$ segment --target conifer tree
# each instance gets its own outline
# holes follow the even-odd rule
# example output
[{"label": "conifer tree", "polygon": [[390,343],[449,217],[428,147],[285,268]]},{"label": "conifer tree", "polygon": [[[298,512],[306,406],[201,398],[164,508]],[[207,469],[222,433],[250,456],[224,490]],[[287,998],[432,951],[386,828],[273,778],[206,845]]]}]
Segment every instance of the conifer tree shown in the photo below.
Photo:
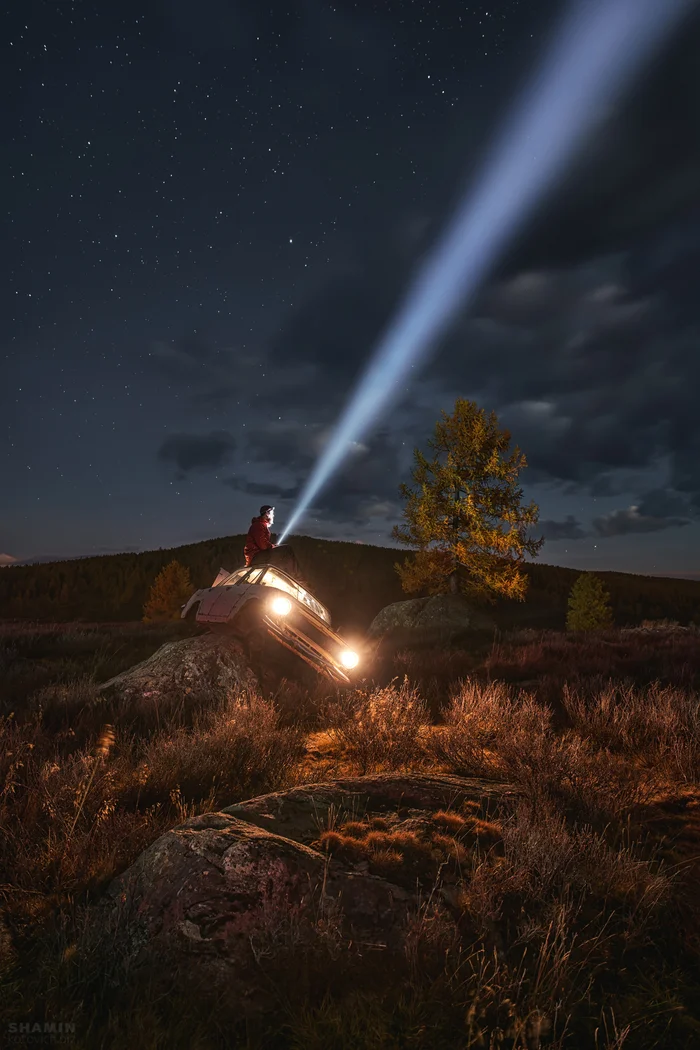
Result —
[{"label": "conifer tree", "polygon": [[413,488],[402,483],[399,490],[406,503],[404,510],[405,525],[393,528],[392,536],[417,552],[397,569],[405,592],[425,590],[433,594],[456,591],[493,602],[498,595],[524,600],[529,579],[521,567],[525,554],[536,556],[544,540],[528,538],[529,528],[537,522],[539,511],[534,502],[522,507],[522,491],[517,485],[519,473],[528,463],[517,446],[510,452],[510,432],[500,429],[495,412],[487,413],[470,400],[458,399],[451,416],[443,411],[428,446],[434,455],[430,460],[417,448],[414,453]]},{"label": "conifer tree", "polygon": [[610,602],[610,595],[600,578],[590,573],[581,573],[573,584],[568,601],[567,630],[572,631],[582,631],[602,629],[611,627],[613,623],[613,617]]},{"label": "conifer tree", "polygon": [[152,585],[143,609],[143,620],[147,623],[175,620],[179,618],[182,606],[192,594],[193,588],[190,579],[189,570],[176,560],[173,560],[161,570]]}]

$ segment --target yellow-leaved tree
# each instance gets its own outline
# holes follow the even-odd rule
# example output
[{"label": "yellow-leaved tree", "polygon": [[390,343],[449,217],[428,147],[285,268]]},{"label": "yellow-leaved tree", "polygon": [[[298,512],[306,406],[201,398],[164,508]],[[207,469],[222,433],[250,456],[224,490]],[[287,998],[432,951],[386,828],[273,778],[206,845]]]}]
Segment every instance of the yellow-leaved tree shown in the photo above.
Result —
[{"label": "yellow-leaved tree", "polygon": [[181,608],[191,595],[193,590],[188,569],[175,559],[163,568],[156,578],[151,588],[143,609],[143,619],[146,623],[176,620],[180,617]]},{"label": "yellow-leaved tree", "polygon": [[488,414],[473,401],[458,398],[451,416],[443,411],[428,445],[433,455],[430,460],[417,448],[414,453],[413,487],[402,484],[399,489],[406,502],[404,510],[405,525],[394,527],[392,536],[400,542],[415,549],[415,555],[397,568],[405,592],[427,591],[432,594],[456,592],[493,602],[498,595],[524,600],[529,580],[521,565],[526,554],[536,556],[545,539],[528,538],[529,529],[538,521],[539,510],[534,501],[523,507],[523,494],[517,483],[520,472],[528,463],[517,446],[510,452],[510,432],[500,429],[495,412]]}]

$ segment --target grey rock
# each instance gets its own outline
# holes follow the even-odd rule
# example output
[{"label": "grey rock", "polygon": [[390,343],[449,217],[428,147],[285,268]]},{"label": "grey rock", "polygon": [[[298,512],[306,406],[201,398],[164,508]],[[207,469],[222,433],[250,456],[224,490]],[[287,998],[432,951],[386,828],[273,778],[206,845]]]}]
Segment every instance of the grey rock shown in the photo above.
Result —
[{"label": "grey rock", "polygon": [[330,940],[333,951],[370,949],[390,953],[405,950],[409,914],[414,913],[427,887],[400,885],[370,872],[367,864],[329,858],[318,841],[322,831],[345,821],[381,815],[390,828],[405,829],[438,811],[471,803],[473,810],[485,816],[516,797],[508,785],[473,779],[415,774],[386,774],[313,784],[256,798],[221,811],[191,818],[158,838],[108,890],[96,928],[110,951],[122,960],[123,974],[139,973],[139,967],[157,965],[161,972],[179,972],[222,989],[246,1010],[256,1014],[269,1008],[269,990],[260,976],[259,961],[288,950],[317,951]]},{"label": "grey rock", "polygon": [[216,634],[211,633],[167,643],[147,659],[105,682],[99,687],[98,694],[110,697],[119,696],[129,700],[143,697],[155,700],[176,700],[189,694],[204,695],[214,701],[223,700],[231,694],[253,693],[258,691],[258,680],[249,665],[245,651],[233,637],[224,633]]},{"label": "grey rock", "polygon": [[496,623],[491,616],[462,595],[445,594],[393,603],[381,610],[370,625],[369,635],[375,638],[386,636],[399,636],[407,642],[416,641],[428,644],[451,640],[454,636],[467,631],[492,631]]},{"label": "grey rock", "polygon": [[461,806],[467,800],[477,803],[484,817],[493,803],[512,796],[512,790],[506,785],[477,778],[462,778],[445,775],[433,776],[419,773],[403,774],[378,774],[307,785],[282,792],[277,792],[225,808],[222,812],[307,845],[317,839],[320,831],[335,823],[355,819],[365,814],[388,817],[391,825],[408,817]]}]

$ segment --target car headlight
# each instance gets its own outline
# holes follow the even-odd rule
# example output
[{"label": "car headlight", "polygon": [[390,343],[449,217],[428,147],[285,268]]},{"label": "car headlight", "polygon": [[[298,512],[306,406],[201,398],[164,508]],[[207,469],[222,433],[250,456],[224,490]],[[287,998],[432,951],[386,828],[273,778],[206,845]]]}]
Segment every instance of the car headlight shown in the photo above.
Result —
[{"label": "car headlight", "polygon": [[274,598],[271,605],[272,610],[276,615],[285,616],[289,614],[292,608],[292,603],[286,598],[282,596]]},{"label": "car headlight", "polygon": [[345,668],[350,669],[356,667],[359,661],[359,657],[357,653],[351,650],[346,650],[340,654],[340,660]]}]

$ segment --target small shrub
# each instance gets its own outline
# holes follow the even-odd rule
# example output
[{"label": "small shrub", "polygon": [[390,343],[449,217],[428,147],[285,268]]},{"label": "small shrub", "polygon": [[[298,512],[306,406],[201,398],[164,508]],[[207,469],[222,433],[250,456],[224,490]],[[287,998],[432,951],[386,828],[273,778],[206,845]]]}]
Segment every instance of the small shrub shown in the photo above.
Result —
[{"label": "small shrub", "polygon": [[387,768],[395,769],[416,766],[424,757],[420,737],[427,720],[426,706],[405,679],[398,689],[394,684],[370,692],[358,691],[350,699],[348,708],[337,704],[330,712],[331,731],[350,759],[356,763],[363,774],[370,769]]},{"label": "small shrub", "polygon": [[296,729],[279,727],[279,715],[273,704],[257,696],[242,700],[236,699],[218,713],[206,729],[196,726],[192,730],[183,728],[154,737],[143,750],[143,783],[140,787],[142,799],[162,800],[177,785],[187,801],[199,801],[211,797],[213,804],[226,805],[246,797],[275,790],[290,784],[304,752],[302,736]]},{"label": "small shrub", "polygon": [[[509,899],[515,894],[521,904],[527,905],[524,911],[512,910],[513,915],[528,914],[530,921],[539,914],[545,914],[554,899],[562,904],[571,899],[571,893],[600,902],[608,902],[605,919],[601,910],[597,920],[627,924],[629,933],[633,926],[638,934],[658,913],[670,897],[671,879],[656,865],[637,856],[631,848],[609,846],[602,834],[594,832],[590,827],[568,827],[562,815],[550,804],[523,803],[502,826],[503,857],[488,855],[478,865],[464,891],[463,905],[486,926],[503,915]],[[610,902],[615,902],[619,907],[611,909]]]},{"label": "small shrub", "polygon": [[466,822],[465,817],[460,814],[453,812],[440,810],[433,815],[433,822],[437,825],[453,832],[457,833],[463,829]]},{"label": "small shrub", "polygon": [[301,667],[298,679],[288,679],[284,676],[270,698],[280,715],[280,726],[292,726],[309,731],[317,730],[322,726],[324,713],[329,703],[338,702],[338,688],[310,670],[307,675]]},{"label": "small shrub", "polygon": [[[440,870],[449,865],[456,871],[467,865],[471,857],[467,845],[472,846],[481,839],[477,821],[461,820],[455,834],[445,833],[444,821],[434,818],[419,827],[410,827],[400,824],[393,827],[376,827],[377,820],[350,821],[331,830],[323,831],[314,845],[349,862],[368,861],[371,873],[384,874],[389,868],[399,880],[414,887],[416,879],[427,889],[432,888]],[[496,835],[496,825],[489,825],[491,836],[483,835],[483,843],[490,845],[500,844],[500,831]]]},{"label": "small shrub", "polygon": [[486,775],[495,773],[496,765],[493,749],[502,735],[505,725],[515,717],[516,705],[508,688],[503,682],[481,683],[471,679],[461,682],[444,715],[444,724],[433,738],[431,744],[431,752],[437,760],[445,764],[454,772],[460,775]]},{"label": "small shrub", "polygon": [[534,700],[530,694],[521,692],[516,696],[501,682],[481,684],[470,680],[462,683],[445,714],[445,725],[439,728],[431,742],[430,749],[435,758],[457,774],[493,777],[513,783],[531,800],[559,799],[576,817],[593,820],[625,816],[630,808],[646,799],[650,790],[650,781],[622,759],[599,749],[573,731],[559,735],[554,731],[552,711]]},{"label": "small shrub", "polygon": [[629,756],[638,756],[659,771],[666,771],[688,783],[697,783],[700,778],[700,697],[693,692],[653,682],[646,688],[638,688],[632,682],[597,679],[564,686],[562,701],[574,727],[602,747],[608,747]]}]

